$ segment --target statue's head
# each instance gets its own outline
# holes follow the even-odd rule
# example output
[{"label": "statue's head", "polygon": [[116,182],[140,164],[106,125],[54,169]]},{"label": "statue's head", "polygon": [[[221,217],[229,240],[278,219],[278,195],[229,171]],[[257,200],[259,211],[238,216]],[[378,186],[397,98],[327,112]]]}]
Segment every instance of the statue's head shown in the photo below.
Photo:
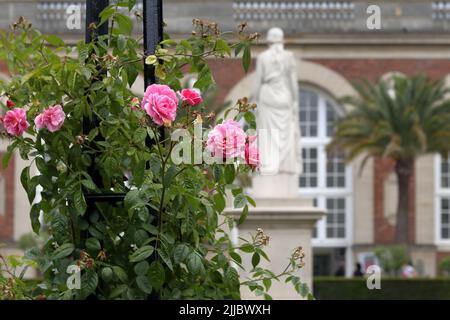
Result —
[{"label": "statue's head", "polygon": [[284,33],[282,29],[277,27],[274,27],[268,30],[266,41],[270,44],[279,43],[283,43],[284,39]]}]

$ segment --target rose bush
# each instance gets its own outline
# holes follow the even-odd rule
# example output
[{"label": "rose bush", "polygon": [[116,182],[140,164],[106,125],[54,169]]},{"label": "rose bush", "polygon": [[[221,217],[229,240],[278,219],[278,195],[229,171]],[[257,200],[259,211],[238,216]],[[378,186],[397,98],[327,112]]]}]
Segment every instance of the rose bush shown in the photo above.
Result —
[{"label": "rose bush", "polygon": [[[303,254],[299,248],[288,254],[288,266],[282,274],[276,274],[260,266],[260,261],[268,258],[263,249],[269,239],[261,229],[250,239],[240,244],[233,243],[228,235],[235,222],[233,218],[223,213],[228,192],[234,197],[234,207],[243,209],[238,224],[243,222],[254,202],[235,181],[237,176],[256,168],[258,160],[256,147],[247,145],[252,138],[247,136],[238,122],[244,119],[250,128],[255,129],[253,107],[243,98],[233,108],[237,115],[234,120],[221,120],[208,113],[204,97],[215,87],[207,58],[243,54],[243,67],[247,70],[250,62],[250,43],[257,36],[246,33],[243,26],[239,28],[231,45],[215,23],[194,20],[194,31],[189,38],[175,42],[166,33],[154,56],[145,55],[138,39],[131,35],[133,25],[129,14],[135,3],[130,0],[109,6],[101,13],[101,23],[110,23],[109,33],[88,44],[81,42],[74,47],[67,46],[60,38],[52,35],[43,35],[21,17],[9,30],[1,34],[0,58],[6,62],[12,77],[8,83],[1,82],[2,94],[15,103],[16,108],[8,111],[3,120],[5,131],[1,134],[11,140],[2,162],[5,166],[15,150],[31,164],[22,170],[21,181],[32,205],[30,215],[33,230],[38,233],[44,229],[49,235],[42,247],[32,248],[25,256],[36,263],[43,276],[32,295],[41,299],[149,299],[156,295],[163,299],[240,299],[240,286],[246,285],[254,292],[267,298],[272,281],[284,279],[305,296],[308,291],[295,272],[302,266]],[[179,142],[171,140],[171,133],[178,128],[193,133],[195,123],[213,129],[203,145],[216,156],[227,158],[227,163],[197,164],[192,161],[175,165],[170,155]],[[161,84],[150,85],[144,92],[141,103],[131,87],[143,69],[143,60],[154,68]],[[92,193],[125,194],[124,200],[92,202]],[[243,268],[241,254],[251,254],[252,265],[247,279],[240,279],[238,270]],[[196,75],[195,90],[185,90],[182,83],[187,73]],[[72,274],[67,270],[81,271],[81,288],[69,286]],[[36,165],[40,174],[33,176],[29,173],[31,165]],[[38,201],[36,190],[39,185],[42,190]],[[98,26],[90,25],[90,32],[95,33]]]}]

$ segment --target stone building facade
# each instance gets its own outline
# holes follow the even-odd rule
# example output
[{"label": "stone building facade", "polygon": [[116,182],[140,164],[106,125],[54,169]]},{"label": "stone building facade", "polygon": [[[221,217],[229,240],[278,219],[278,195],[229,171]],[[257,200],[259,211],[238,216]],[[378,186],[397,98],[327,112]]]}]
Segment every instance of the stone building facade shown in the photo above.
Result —
[{"label": "stone building facade", "polygon": [[[356,94],[351,82],[366,79],[375,81],[394,73],[409,75],[425,73],[434,79],[445,79],[450,87],[450,1],[359,1],[330,1],[259,0],[249,1],[165,0],[165,20],[168,25],[166,30],[176,38],[190,33],[192,17],[216,20],[224,30],[232,30],[240,22],[247,21],[251,30],[263,33],[271,26],[283,27],[287,34],[286,47],[296,56],[298,78],[300,89],[300,124],[303,137],[301,143],[305,171],[299,181],[298,197],[313,198],[316,205],[327,210],[327,214],[316,226],[314,244],[314,271],[316,275],[332,275],[342,268],[347,276],[352,274],[355,262],[373,263],[373,250],[376,246],[391,244],[394,240],[396,197],[397,191],[393,164],[384,159],[371,159],[359,173],[360,159],[346,165],[340,156],[328,157],[325,147],[333,135],[333,123],[349,109],[339,103],[341,97]],[[450,163],[432,154],[418,159],[415,167],[414,184],[410,191],[412,202],[410,216],[412,261],[422,276],[436,276],[439,261],[450,254]],[[29,227],[27,200],[18,181],[21,163],[17,155],[8,169],[0,169],[0,242],[14,243]],[[82,30],[64,32],[64,1],[0,1],[0,27],[5,28],[13,15],[23,11],[28,12],[30,19],[47,32],[60,34],[70,41],[82,38]],[[253,60],[249,73],[245,74],[238,59],[212,60],[210,64],[217,82],[216,105],[210,108],[220,111],[224,104],[243,96],[252,96],[254,59],[266,46],[261,40],[252,50]],[[368,6],[377,4],[381,9],[381,30],[368,30],[366,24]],[[0,155],[6,144],[0,144]],[[44,15],[54,14],[50,20]]]}]

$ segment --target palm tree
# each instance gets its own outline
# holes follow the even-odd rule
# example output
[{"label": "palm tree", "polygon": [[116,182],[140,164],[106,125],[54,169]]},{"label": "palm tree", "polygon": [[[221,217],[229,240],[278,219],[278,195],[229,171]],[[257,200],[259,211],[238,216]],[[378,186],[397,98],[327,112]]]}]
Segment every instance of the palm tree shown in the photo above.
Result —
[{"label": "palm tree", "polygon": [[378,156],[394,160],[398,186],[398,198],[396,232],[395,239],[397,243],[407,244],[409,237],[409,226],[408,219],[411,177],[414,169],[415,160],[421,155],[428,153],[439,153],[446,159],[450,149],[450,101],[446,96],[449,90],[444,87],[443,81],[433,81],[423,74],[410,77],[394,76],[389,82],[382,80],[375,84],[367,81],[361,84],[355,84],[359,97],[344,97],[343,102],[354,107],[350,112],[337,123],[335,135],[329,146],[329,150],[344,150],[346,154],[346,160],[350,161],[361,154],[365,155],[362,165],[371,157]]}]

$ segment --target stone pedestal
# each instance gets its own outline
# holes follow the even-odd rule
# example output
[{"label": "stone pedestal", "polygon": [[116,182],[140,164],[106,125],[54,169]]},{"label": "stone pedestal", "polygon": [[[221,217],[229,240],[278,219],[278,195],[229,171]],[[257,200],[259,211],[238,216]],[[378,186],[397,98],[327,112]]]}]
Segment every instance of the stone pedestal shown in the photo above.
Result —
[{"label": "stone pedestal", "polygon": [[[239,236],[248,239],[250,233],[255,234],[257,228],[262,228],[266,234],[270,236],[269,244],[264,249],[271,261],[263,261],[262,266],[276,273],[282,272],[289,262],[289,258],[295,248],[301,246],[305,253],[305,265],[299,272],[302,282],[306,282],[311,289],[313,268],[312,259],[313,255],[311,241],[315,224],[325,213],[321,210],[312,206],[307,200],[301,200],[297,198],[260,199],[256,198],[257,208],[251,208],[248,217],[246,221],[238,227]],[[272,286],[269,292],[274,299],[301,299],[300,295],[296,293],[292,286],[281,281],[273,281]],[[244,289],[241,293],[243,299],[256,299],[256,296],[248,290]],[[247,271],[251,269],[251,256],[248,254],[243,263]],[[238,219],[241,213],[240,209],[229,209],[228,212]],[[245,278],[247,274],[241,274],[241,277]]]}]

